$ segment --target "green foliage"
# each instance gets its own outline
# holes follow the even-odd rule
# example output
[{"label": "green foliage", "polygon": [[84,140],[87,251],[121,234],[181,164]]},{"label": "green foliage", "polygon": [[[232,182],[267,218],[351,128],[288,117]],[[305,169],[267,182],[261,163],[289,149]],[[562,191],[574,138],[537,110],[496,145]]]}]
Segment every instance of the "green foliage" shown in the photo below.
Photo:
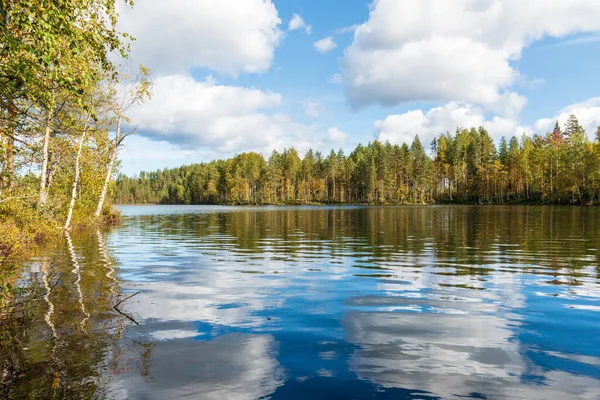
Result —
[{"label": "green foliage", "polygon": [[[0,203],[0,274],[8,272],[13,264],[20,259],[29,255],[33,244],[37,244],[43,242],[53,233],[57,233],[58,227],[54,221],[51,214],[34,209],[31,203],[31,200],[15,198],[16,199],[6,199]],[[2,277],[0,277],[0,282],[3,282]]]},{"label": "green foliage", "polygon": [[[9,304],[1,304],[2,298],[0,293],[0,362],[4,370],[0,380],[0,399],[97,399],[111,398],[108,394],[107,381],[102,378],[102,371],[116,369],[121,357],[108,357],[124,340],[126,349],[135,349],[135,343],[123,337],[122,317],[112,308],[116,301],[114,295],[119,292],[119,281],[107,274],[107,269],[114,265],[114,260],[105,244],[101,233],[94,234],[89,230],[58,246],[46,247],[35,264],[39,271],[28,278],[14,272],[6,283]],[[73,252],[68,251],[66,244],[71,240]],[[15,284],[17,278],[21,278],[18,291]],[[76,269],[76,261],[82,268]],[[94,317],[86,318],[87,312]]]},{"label": "green foliage", "polygon": [[327,203],[374,203],[383,204],[453,202],[478,203],[536,203],[585,204],[600,203],[600,141],[590,142],[575,117],[571,117],[563,134],[558,125],[552,133],[542,136],[502,139],[498,150],[485,128],[458,129],[455,134],[444,133],[432,142],[432,157],[428,156],[418,136],[410,145],[397,146],[376,141],[365,146],[359,144],[348,157],[341,151],[331,151],[327,157],[310,149],[302,160],[293,147],[281,153],[274,151],[267,161],[257,153],[242,153],[231,159],[193,165],[153,172],[143,172],[134,177],[119,176],[113,197],[116,203],[205,204],[294,204]]},{"label": "green foliage", "polygon": [[[119,146],[128,133],[111,134],[117,120],[128,120],[124,114],[129,107],[150,97],[149,70],[143,66],[129,91],[119,100],[117,86],[119,80],[129,80],[112,60],[118,55],[127,58],[129,36],[116,30],[118,15],[115,2],[100,0],[0,0],[0,107],[3,116],[0,120],[0,266],[5,266],[22,256],[31,245],[51,236],[62,226],[66,227],[118,221],[119,217],[103,199],[112,177],[112,168]],[[132,0],[124,0],[125,4],[132,6]]]},{"label": "green foliage", "polygon": [[[115,67],[108,56],[113,52],[119,52],[125,57],[128,49],[127,36],[116,31],[117,15],[115,2],[98,0],[74,0],[57,2],[52,0],[3,0],[0,7],[3,17],[0,23],[0,35],[3,45],[0,52],[0,81],[3,94],[9,102],[24,96],[30,101],[42,103],[51,108],[54,100],[52,95],[55,90],[64,90],[72,95],[80,105],[84,103],[81,94],[98,81],[98,77],[92,66],[97,66],[103,71],[115,72]],[[126,0],[127,4],[132,5],[132,1]]]}]

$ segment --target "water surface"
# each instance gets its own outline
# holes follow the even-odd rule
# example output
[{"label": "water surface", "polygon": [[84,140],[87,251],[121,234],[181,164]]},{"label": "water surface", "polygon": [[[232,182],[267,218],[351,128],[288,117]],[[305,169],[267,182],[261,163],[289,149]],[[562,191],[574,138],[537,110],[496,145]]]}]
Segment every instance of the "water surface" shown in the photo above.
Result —
[{"label": "water surface", "polygon": [[[94,232],[73,234],[64,244],[33,264],[28,278],[46,294],[22,311],[18,320],[2,328],[3,391],[9,399],[34,394],[44,397],[137,399],[374,398],[413,399],[600,399],[600,208],[449,206],[409,207],[282,207],[126,206],[124,224],[108,233]],[[139,291],[116,308],[112,305]]]}]

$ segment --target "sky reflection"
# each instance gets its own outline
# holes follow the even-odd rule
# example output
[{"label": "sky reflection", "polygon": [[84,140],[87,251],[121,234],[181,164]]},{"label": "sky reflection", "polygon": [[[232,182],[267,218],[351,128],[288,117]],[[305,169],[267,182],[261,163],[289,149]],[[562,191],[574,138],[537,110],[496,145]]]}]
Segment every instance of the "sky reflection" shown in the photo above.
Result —
[{"label": "sky reflection", "polygon": [[600,341],[592,332],[600,332],[599,264],[600,211],[596,209],[501,207],[427,207],[277,208],[127,207],[125,224],[106,238],[124,290],[142,292],[126,304],[126,310],[141,326],[129,326],[124,336],[152,344],[147,377],[139,373],[139,362],[130,362],[130,372],[114,379],[113,393],[134,398],[259,398],[347,397],[535,399],[600,398]]}]

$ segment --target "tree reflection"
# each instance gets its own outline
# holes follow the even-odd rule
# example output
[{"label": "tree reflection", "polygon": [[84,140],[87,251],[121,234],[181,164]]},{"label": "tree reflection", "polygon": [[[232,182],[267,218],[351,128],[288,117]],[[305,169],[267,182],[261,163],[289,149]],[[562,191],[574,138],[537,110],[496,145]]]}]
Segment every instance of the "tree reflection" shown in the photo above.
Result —
[{"label": "tree reflection", "polygon": [[118,357],[110,357],[120,352],[124,324],[122,316],[112,310],[112,294],[119,292],[119,281],[106,271],[111,261],[101,240],[95,240],[84,233],[72,238],[68,232],[65,237],[65,246],[60,246],[56,249],[46,249],[45,255],[34,262],[22,279],[24,285],[42,295],[29,298],[6,314],[0,322],[0,365],[2,369],[2,387],[0,397],[10,399],[33,398],[39,399],[70,398],[105,398],[108,392],[108,380],[104,371],[118,362]]},{"label": "tree reflection", "polygon": [[164,241],[198,240],[215,243],[248,255],[261,254],[267,250],[284,259],[292,260],[307,254],[307,248],[316,252],[324,251],[331,257],[341,254],[368,256],[369,260],[382,265],[388,263],[400,254],[416,257],[417,267],[424,263],[435,264],[442,275],[486,276],[498,267],[518,273],[535,273],[542,269],[549,271],[561,282],[574,286],[579,285],[582,271],[591,265],[600,270],[600,249],[591,250],[590,243],[600,236],[599,212],[597,208],[547,207],[510,207],[492,206],[486,207],[454,206],[408,207],[329,208],[322,207],[299,209],[288,208],[272,209],[241,208],[230,212],[205,213],[196,215],[149,215],[137,217],[134,223],[144,230],[160,231]]},{"label": "tree reflection", "polygon": [[[45,252],[22,279],[36,296],[11,310],[0,323],[1,398],[165,398],[188,396],[211,398],[251,398],[289,395],[291,388],[307,388],[317,379],[332,390],[348,380],[365,394],[377,388],[442,396],[531,397],[599,397],[593,366],[598,360],[596,346],[585,329],[570,329],[574,326],[598,327],[589,314],[597,312],[599,260],[600,210],[596,208],[523,207],[391,207],[221,208],[216,212],[132,216],[107,240],[101,231],[66,236],[63,245]],[[123,304],[122,315],[112,307],[132,294],[133,289],[141,294]],[[569,371],[566,362],[579,363]],[[289,381],[296,372],[296,387]]]}]

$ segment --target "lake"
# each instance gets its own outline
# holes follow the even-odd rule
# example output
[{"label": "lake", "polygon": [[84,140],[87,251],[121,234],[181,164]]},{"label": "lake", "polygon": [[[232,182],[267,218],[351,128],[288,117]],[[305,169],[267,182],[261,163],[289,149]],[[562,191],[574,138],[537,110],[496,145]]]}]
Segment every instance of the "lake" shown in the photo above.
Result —
[{"label": "lake", "polygon": [[124,223],[108,232],[74,233],[58,246],[30,264],[21,285],[29,285],[38,296],[27,302],[14,318],[1,324],[2,397],[153,399],[317,399],[383,398],[409,399],[600,399],[600,208],[567,207],[449,206],[362,207],[123,206]]}]

